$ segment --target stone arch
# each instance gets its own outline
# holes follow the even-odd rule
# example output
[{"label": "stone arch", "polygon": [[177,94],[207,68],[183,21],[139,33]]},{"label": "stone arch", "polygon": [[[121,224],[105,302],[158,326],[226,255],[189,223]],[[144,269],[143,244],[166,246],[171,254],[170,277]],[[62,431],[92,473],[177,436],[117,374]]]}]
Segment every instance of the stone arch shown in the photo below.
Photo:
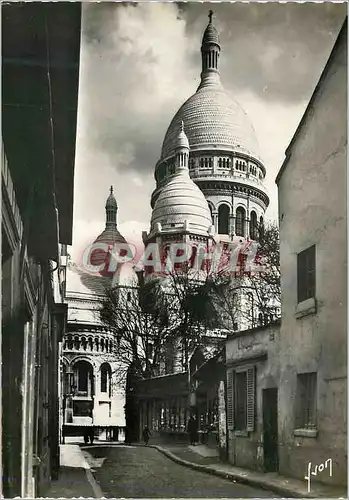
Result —
[{"label": "stone arch", "polygon": [[91,336],[89,336],[87,342],[88,346],[90,351],[93,351],[93,337]]},{"label": "stone arch", "polygon": [[78,335],[74,335],[73,343],[74,347],[75,350],[79,350],[80,348],[80,337]]},{"label": "stone arch", "polygon": [[218,234],[229,234],[229,225],[230,213],[230,209],[229,205],[225,203],[221,203],[219,206],[218,211]]},{"label": "stone arch", "polygon": [[236,210],[235,235],[240,236],[245,236],[246,213],[246,211],[244,207],[240,206],[238,206]]},{"label": "stone arch", "polygon": [[250,214],[250,237],[252,240],[256,240],[258,236],[258,228],[257,215],[255,210],[252,210]]},{"label": "stone arch", "polygon": [[80,344],[82,348],[82,350],[86,351],[87,347],[87,340],[85,335],[84,335],[81,337]]}]

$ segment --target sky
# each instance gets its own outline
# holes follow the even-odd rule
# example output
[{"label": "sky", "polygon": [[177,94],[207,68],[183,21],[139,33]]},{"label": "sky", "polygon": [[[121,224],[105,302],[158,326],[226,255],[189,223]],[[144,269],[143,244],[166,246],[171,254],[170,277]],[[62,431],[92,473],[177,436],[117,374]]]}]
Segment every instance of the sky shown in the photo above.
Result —
[{"label": "sky", "polygon": [[[83,3],[77,138],[75,170],[73,245],[69,251],[73,261],[79,261],[84,250],[105,228],[105,202],[112,184],[118,204],[118,230],[128,239],[141,241],[141,232],[149,229],[151,213],[150,196],[155,187],[154,172],[166,131],[172,118],[183,102],[195,92],[200,81],[201,63],[200,45],[210,7],[214,10],[214,23],[220,34],[222,51],[220,61],[221,80],[225,89],[245,110],[256,131],[260,153],[267,171],[265,184],[270,198],[270,205],[266,214],[269,219],[277,220],[277,192],[275,178],[284,158],[285,151],[298,125],[328,58],[346,14],[346,3],[210,3],[206,2],[170,3],[128,3]],[[82,285],[78,276],[70,271],[67,280],[68,290],[88,292]]]}]

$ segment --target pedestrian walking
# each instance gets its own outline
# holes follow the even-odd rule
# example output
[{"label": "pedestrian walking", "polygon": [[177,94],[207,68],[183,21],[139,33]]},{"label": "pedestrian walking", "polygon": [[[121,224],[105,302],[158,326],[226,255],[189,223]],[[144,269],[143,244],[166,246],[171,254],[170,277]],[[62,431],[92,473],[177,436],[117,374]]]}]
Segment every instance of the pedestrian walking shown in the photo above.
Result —
[{"label": "pedestrian walking", "polygon": [[151,435],[151,433],[147,425],[146,425],[143,430],[143,439],[145,444],[148,445],[149,439],[149,438]]},{"label": "pedestrian walking", "polygon": [[188,429],[190,444],[194,446],[197,440],[198,426],[197,421],[195,415],[192,415],[189,420],[188,425]]}]

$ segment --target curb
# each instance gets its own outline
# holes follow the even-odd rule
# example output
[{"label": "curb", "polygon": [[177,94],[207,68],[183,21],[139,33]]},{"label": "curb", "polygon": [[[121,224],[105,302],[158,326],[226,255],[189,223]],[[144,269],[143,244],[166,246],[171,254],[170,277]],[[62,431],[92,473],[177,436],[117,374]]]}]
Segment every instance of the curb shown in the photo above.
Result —
[{"label": "curb", "polygon": [[302,493],[296,493],[293,489],[256,479],[249,477],[241,476],[233,472],[226,472],[211,468],[211,467],[186,461],[178,457],[169,451],[157,445],[149,445],[146,447],[150,447],[156,449],[173,461],[181,465],[225,479],[238,482],[240,483],[270,491],[279,494],[288,498],[318,498],[318,495]]},{"label": "curb", "polygon": [[93,475],[90,469],[85,469],[86,477],[88,482],[92,488],[96,499],[98,499],[105,498],[105,497],[99,485]]},{"label": "curb", "polygon": [[[125,446],[151,448],[155,449],[177,464],[202,472],[206,473],[228,480],[269,491],[280,495],[284,498],[344,498],[348,498],[347,496],[341,497],[326,494],[320,495],[315,493],[309,493],[302,491],[296,491],[290,487],[271,483],[267,480],[257,479],[250,477],[243,476],[238,473],[219,470],[205,465],[193,463],[180,458],[168,450],[158,445],[145,445],[141,443],[121,443]],[[111,445],[101,445],[109,447]],[[118,446],[116,443],[114,446]]]}]

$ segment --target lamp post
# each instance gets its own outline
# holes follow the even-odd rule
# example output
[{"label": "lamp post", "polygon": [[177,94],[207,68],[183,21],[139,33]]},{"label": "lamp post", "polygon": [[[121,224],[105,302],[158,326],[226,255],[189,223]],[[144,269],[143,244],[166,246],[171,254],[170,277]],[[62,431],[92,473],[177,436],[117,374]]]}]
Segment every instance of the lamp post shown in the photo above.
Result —
[{"label": "lamp post", "polygon": [[[63,427],[65,423],[72,423],[73,411],[71,398],[74,394],[75,390],[74,377],[74,372],[70,369],[68,369],[65,374],[66,378],[66,382],[65,386],[67,391],[63,396]],[[64,432],[63,434],[63,443],[64,441]]]}]

